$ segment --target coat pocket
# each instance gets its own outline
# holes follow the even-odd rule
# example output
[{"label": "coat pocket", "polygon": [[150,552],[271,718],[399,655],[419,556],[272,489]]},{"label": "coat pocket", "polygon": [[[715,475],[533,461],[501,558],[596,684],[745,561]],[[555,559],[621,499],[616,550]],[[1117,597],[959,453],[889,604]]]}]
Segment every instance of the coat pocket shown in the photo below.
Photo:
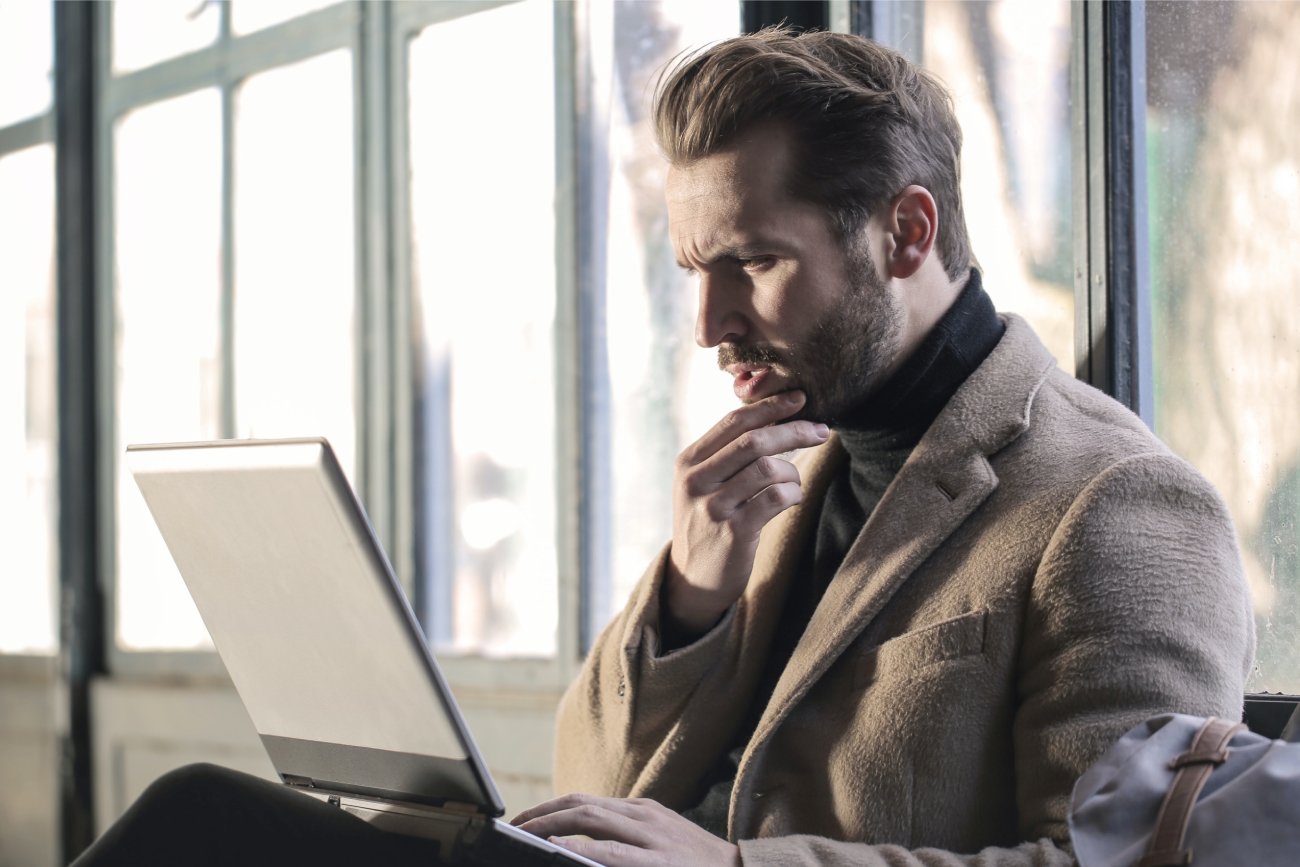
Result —
[{"label": "coat pocket", "polygon": [[894,675],[908,677],[931,665],[983,653],[985,640],[987,611],[980,609],[911,631],[888,640],[861,656],[857,662],[854,680],[854,689],[863,688],[880,679]]}]

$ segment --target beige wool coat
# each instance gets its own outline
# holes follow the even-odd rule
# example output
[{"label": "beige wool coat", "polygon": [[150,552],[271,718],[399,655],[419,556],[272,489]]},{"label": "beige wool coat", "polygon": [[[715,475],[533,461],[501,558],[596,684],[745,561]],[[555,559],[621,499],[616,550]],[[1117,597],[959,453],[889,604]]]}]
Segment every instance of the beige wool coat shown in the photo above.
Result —
[{"label": "beige wool coat", "polygon": [[[1075,779],[1133,724],[1162,711],[1238,717],[1254,643],[1253,622],[1232,524],[1216,491],[1119,404],[1062,372],[1024,321],[1009,315],[1003,339],[943,409],[862,529],[805,631],[740,761],[727,824],[746,865],[1051,865],[1072,863],[1065,820]],[[622,614],[602,633],[559,712],[555,776],[558,790],[650,798],[681,810],[702,796],[702,780],[732,745],[750,703],[789,587],[813,535],[823,492],[848,459],[834,439],[800,459],[805,503],[780,515],[763,532],[755,568],[743,596],[711,632],[689,646],[661,656],[658,645],[659,596],[667,551],[652,563]]]}]

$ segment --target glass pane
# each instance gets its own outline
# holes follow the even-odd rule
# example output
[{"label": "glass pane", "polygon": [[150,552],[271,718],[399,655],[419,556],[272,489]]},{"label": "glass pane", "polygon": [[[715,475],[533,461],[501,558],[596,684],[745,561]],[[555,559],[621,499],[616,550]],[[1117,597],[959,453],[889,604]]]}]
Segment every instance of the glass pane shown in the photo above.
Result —
[{"label": "glass pane", "polygon": [[234,155],[235,401],[237,437],[327,436],[346,469],[354,468],[356,429],[355,388],[356,340],[355,311],[352,77],[350,53],[339,51],[251,77],[237,93]]},{"label": "glass pane", "polygon": [[927,0],[923,6],[924,32],[922,65],[940,78],[950,90],[963,133],[962,196],[972,247],[985,278],[985,286],[998,309],[1025,316],[1064,370],[1074,372],[1073,240],[1071,187],[1070,72],[1070,4],[1064,0],[968,2],[957,0]]},{"label": "glass pane", "polygon": [[333,4],[338,0],[234,0],[231,4],[232,28],[236,34],[243,34],[268,27]]},{"label": "glass pane", "polygon": [[[219,94],[209,89],[142,108],[123,117],[116,127],[115,250],[117,285],[117,444],[210,439],[220,436],[220,302],[221,130]],[[205,631],[162,540],[123,461],[118,461],[118,518],[117,645],[128,650],[210,647]]]},{"label": "glass pane", "polygon": [[52,98],[52,56],[53,50],[52,7],[51,3],[32,0],[0,0],[0,81],[5,83],[0,89],[0,127],[43,113],[49,108]]},{"label": "glass pane", "polygon": [[57,527],[54,239],[54,162],[52,145],[41,145],[0,158],[0,287],[0,403],[6,410],[0,414],[0,550],[6,551],[6,567],[0,573],[0,653],[54,654],[56,647],[56,573]]},{"label": "glass pane", "polygon": [[606,282],[606,321],[612,465],[609,481],[612,504],[610,557],[591,587],[590,627],[597,630],[622,606],[651,559],[671,536],[671,482],[674,457],[737,404],[728,377],[717,369],[715,352],[701,350],[694,344],[693,331],[697,307],[696,282],[677,268],[668,233],[664,189],[667,166],[656,145],[649,110],[655,77],[664,64],[682,50],[738,35],[740,14],[737,3],[664,2],[617,3],[591,13],[613,15],[612,25],[594,30],[612,34],[612,42],[593,52],[611,95],[608,132],[597,145],[608,152],[610,168]]},{"label": "glass pane", "polygon": [[1295,316],[1300,269],[1292,239],[1300,235],[1300,148],[1294,125],[1300,114],[1300,58],[1293,49],[1300,36],[1300,17],[1291,3],[1147,3],[1148,151],[1156,432],[1207,475],[1225,497],[1236,525],[1255,602],[1259,638],[1257,666],[1248,683],[1249,689],[1300,693],[1300,343],[1300,317]]},{"label": "glass pane", "polygon": [[[548,655],[555,652],[557,621],[554,328],[555,284],[555,133],[551,3],[528,2],[470,15],[424,29],[410,44],[410,144],[415,283],[423,313],[426,452],[430,463],[449,456],[451,476],[440,479],[444,503],[433,490],[424,542],[455,535],[442,574],[436,571],[432,607],[435,641],[453,649],[499,655]],[[520,76],[519,69],[539,70],[540,74]]]},{"label": "glass pane", "polygon": [[112,64],[115,72],[133,71],[208,46],[216,40],[220,26],[221,4],[207,0],[121,0],[112,4]]}]

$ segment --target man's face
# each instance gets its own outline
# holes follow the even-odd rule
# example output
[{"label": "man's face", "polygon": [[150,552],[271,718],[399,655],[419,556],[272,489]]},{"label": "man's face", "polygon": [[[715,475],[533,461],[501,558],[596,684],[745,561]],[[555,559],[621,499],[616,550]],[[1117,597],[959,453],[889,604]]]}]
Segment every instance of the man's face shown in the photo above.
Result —
[{"label": "man's face", "polygon": [[747,403],[787,390],[802,389],[808,399],[798,416],[833,425],[877,387],[899,350],[903,325],[902,307],[872,263],[870,239],[880,234],[870,223],[847,253],[822,209],[789,196],[784,183],[791,153],[788,137],[777,129],[754,134],[731,150],[669,169],[667,191],[671,239],[680,265],[700,275],[696,342],[704,348],[718,347],[719,366],[733,375],[736,396]]}]

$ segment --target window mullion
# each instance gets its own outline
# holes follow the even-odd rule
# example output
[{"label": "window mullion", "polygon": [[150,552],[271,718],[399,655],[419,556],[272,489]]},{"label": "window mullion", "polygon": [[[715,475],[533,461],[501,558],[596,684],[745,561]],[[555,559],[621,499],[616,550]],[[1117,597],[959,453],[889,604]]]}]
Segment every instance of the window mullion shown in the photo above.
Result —
[{"label": "window mullion", "polygon": [[[219,429],[221,438],[234,438],[237,427],[235,365],[235,294],[234,277],[235,257],[234,194],[235,168],[233,155],[235,143],[234,124],[234,101],[236,82],[224,80],[220,83],[222,143],[221,154],[221,209],[220,234],[221,264],[220,287],[220,320]],[[222,4],[219,43],[225,45],[231,38],[230,4]]]},{"label": "window mullion", "polygon": [[88,251],[95,249],[97,210],[95,87],[98,73],[95,24],[104,7],[93,4],[55,4],[55,111],[57,307],[58,461],[60,580],[60,660],[66,694],[66,727],[61,733],[60,818],[63,860],[71,860],[92,842],[94,835],[93,769],[91,691],[93,679],[104,671],[103,602],[100,590],[100,453],[100,401],[97,356],[99,330],[96,302],[96,271]]},{"label": "window mullion", "polygon": [[555,321],[556,373],[556,468],[558,587],[557,660],[563,681],[575,672],[586,645],[587,602],[594,586],[583,555],[581,509],[584,501],[581,438],[583,419],[583,396],[580,384],[584,352],[579,277],[579,238],[586,235],[578,221],[579,164],[576,158],[579,131],[576,110],[579,81],[577,14],[574,4],[556,4],[554,12],[556,113],[556,317]]},{"label": "window mullion", "polygon": [[1153,420],[1147,228],[1145,129],[1145,40],[1144,11],[1141,5],[1088,2],[1076,5],[1074,13],[1076,56],[1074,63],[1074,144],[1076,219],[1076,375],[1103,390],[1139,414],[1150,425]]}]

